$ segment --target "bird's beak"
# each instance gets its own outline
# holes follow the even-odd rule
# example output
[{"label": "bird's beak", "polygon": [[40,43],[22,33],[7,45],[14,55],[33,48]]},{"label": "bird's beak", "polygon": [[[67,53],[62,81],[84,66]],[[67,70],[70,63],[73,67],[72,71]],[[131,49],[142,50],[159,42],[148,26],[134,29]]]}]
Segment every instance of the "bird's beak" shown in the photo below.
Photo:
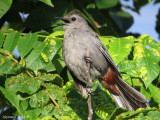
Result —
[{"label": "bird's beak", "polygon": [[59,23],[56,25],[66,25],[64,24],[69,23],[69,20],[65,19],[67,18],[60,17],[56,17],[56,19],[59,19],[64,21],[65,23]]}]

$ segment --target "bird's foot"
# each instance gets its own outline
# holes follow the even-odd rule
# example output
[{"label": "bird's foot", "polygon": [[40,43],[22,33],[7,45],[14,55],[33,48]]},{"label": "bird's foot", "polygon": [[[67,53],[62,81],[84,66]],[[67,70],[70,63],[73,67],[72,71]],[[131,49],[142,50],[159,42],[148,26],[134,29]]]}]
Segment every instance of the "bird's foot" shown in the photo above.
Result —
[{"label": "bird's foot", "polygon": [[85,59],[87,63],[92,63],[92,61],[90,57],[88,56],[84,56],[84,60]]},{"label": "bird's foot", "polygon": [[93,89],[92,88],[91,90],[92,86],[87,86],[86,88],[88,96],[89,95],[97,96],[98,94],[93,93]]}]

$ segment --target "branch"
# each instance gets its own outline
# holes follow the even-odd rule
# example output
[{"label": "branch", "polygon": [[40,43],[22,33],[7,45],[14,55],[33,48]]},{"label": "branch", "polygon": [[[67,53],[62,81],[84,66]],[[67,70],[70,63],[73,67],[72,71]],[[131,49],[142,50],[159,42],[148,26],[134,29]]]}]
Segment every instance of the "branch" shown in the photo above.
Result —
[{"label": "branch", "polygon": [[88,109],[89,111],[88,120],[92,120],[93,111],[92,107],[91,98],[91,93],[92,81],[90,75],[90,64],[91,62],[90,57],[89,50],[87,50],[86,54],[85,58],[86,57],[87,66],[87,70],[88,84],[89,88],[88,93],[88,102],[87,100],[88,104]]}]

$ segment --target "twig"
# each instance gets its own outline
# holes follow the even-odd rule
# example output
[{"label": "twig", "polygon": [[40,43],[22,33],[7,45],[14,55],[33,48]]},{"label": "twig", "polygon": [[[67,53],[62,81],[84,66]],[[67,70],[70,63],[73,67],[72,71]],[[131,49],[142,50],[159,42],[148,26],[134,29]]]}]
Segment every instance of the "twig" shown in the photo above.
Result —
[{"label": "twig", "polygon": [[59,104],[58,104],[50,94],[46,88],[46,91],[51,99],[58,108],[60,108]]},{"label": "twig", "polygon": [[27,69],[26,72],[29,76],[33,78],[34,77]]},{"label": "twig", "polygon": [[87,50],[86,55],[87,69],[88,85],[89,86],[88,95],[88,102],[87,100],[88,104],[88,109],[89,111],[88,120],[92,120],[93,111],[92,107],[91,98],[91,91],[92,81],[90,75],[90,65],[91,61],[89,55],[90,57],[89,52],[89,50]]}]

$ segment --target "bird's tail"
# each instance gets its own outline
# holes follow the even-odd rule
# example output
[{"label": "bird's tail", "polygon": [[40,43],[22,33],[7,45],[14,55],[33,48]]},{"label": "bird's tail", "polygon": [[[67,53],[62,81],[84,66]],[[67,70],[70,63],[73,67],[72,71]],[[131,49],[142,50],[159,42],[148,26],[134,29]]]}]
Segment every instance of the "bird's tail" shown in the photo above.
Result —
[{"label": "bird's tail", "polygon": [[118,91],[119,94],[117,94],[111,93],[112,96],[118,106],[128,110],[135,110],[139,108],[146,108],[147,106],[147,102],[145,96],[130,86],[124,81],[123,81],[121,77],[117,76],[119,77],[116,77],[116,87]]},{"label": "bird's tail", "polygon": [[145,96],[133,88],[124,81],[122,79],[119,73],[117,71],[116,75],[115,73],[110,67],[107,72],[103,76],[99,77],[101,78],[99,79],[102,85],[103,86],[110,92],[113,98],[118,106],[128,110],[136,110],[138,108],[143,108],[147,107],[147,102]]}]

